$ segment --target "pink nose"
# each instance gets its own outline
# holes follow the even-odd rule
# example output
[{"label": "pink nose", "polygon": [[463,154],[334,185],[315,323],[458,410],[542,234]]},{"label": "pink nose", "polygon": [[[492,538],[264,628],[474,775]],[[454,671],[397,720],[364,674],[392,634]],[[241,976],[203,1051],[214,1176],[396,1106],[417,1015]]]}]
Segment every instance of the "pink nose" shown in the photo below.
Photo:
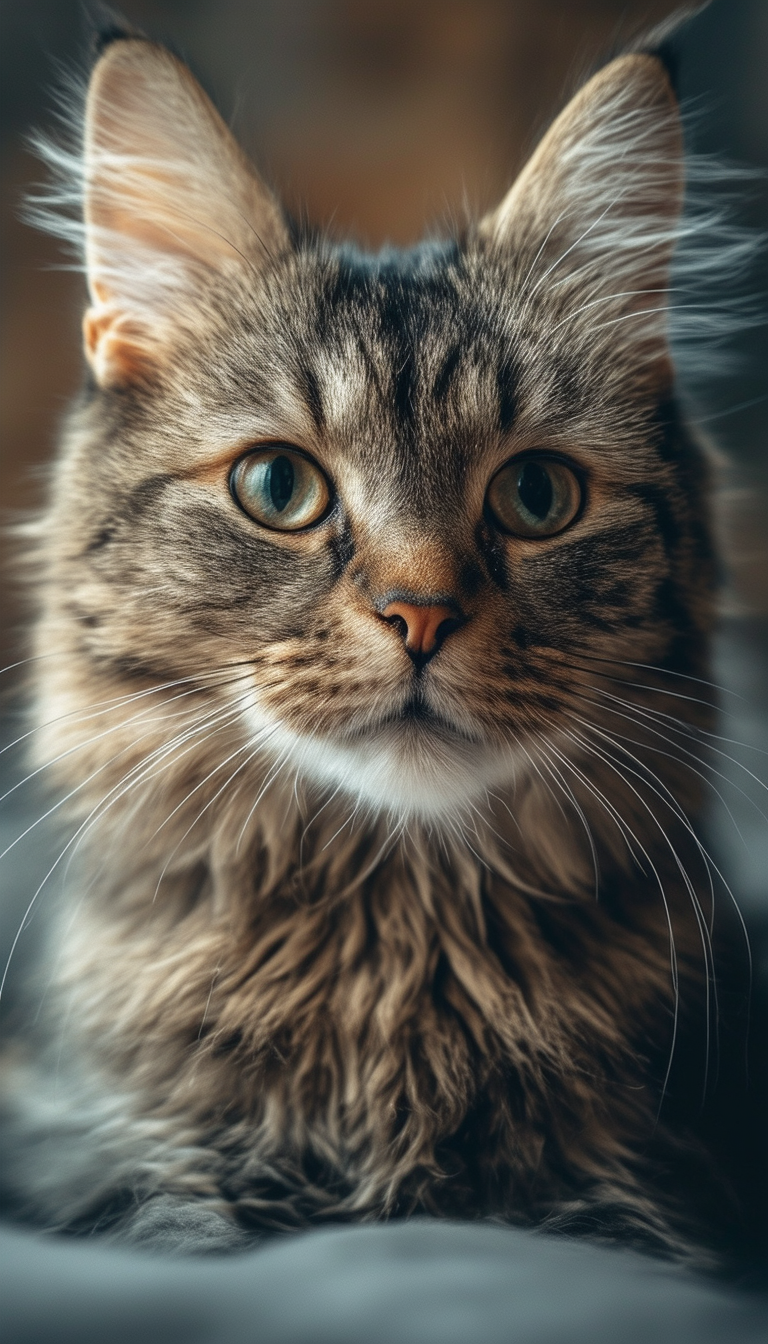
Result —
[{"label": "pink nose", "polygon": [[420,658],[425,658],[434,653],[443,641],[459,624],[453,609],[444,604],[418,604],[394,600],[381,611],[382,618],[399,628],[404,637],[406,648],[411,655]]}]

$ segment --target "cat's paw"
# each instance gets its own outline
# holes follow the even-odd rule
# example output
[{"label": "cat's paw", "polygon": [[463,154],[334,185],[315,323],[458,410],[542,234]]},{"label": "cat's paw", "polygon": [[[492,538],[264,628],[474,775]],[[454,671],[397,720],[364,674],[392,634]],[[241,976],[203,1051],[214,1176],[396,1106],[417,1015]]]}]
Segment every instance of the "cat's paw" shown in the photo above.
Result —
[{"label": "cat's paw", "polygon": [[148,1249],[184,1255],[225,1253],[253,1246],[255,1238],[214,1207],[202,1201],[187,1201],[171,1195],[159,1195],[151,1198],[121,1223],[113,1235],[115,1240]]}]

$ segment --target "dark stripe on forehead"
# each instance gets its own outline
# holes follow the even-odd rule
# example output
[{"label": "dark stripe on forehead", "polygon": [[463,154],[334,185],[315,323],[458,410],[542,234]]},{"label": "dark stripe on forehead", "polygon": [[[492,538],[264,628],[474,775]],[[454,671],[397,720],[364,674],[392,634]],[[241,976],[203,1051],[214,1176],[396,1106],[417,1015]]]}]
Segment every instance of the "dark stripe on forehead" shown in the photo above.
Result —
[{"label": "dark stripe on forehead", "polygon": [[519,381],[519,373],[515,362],[512,356],[506,355],[498,367],[497,372],[498,412],[499,427],[502,434],[509,433],[515,421],[517,410],[517,401]]},{"label": "dark stripe on forehead", "polygon": [[312,367],[308,364],[301,364],[297,370],[297,374],[300,390],[318,432],[322,432],[325,426],[325,414],[319,382]]},{"label": "dark stripe on forehead", "polygon": [[417,380],[417,373],[413,350],[409,348],[404,352],[399,342],[394,353],[396,364],[393,381],[393,404],[397,420],[405,430],[413,427],[415,407],[414,402]]},{"label": "dark stripe on forehead", "polygon": [[417,374],[414,346],[425,325],[424,303],[418,289],[397,275],[384,274],[381,278],[379,301],[379,316],[382,339],[391,371],[392,405],[396,420],[401,430],[410,432],[414,424]]},{"label": "dark stripe on forehead", "polygon": [[375,359],[367,345],[361,333],[357,331],[356,336],[356,344],[365,365],[366,372],[377,392],[380,400],[383,400],[383,392],[379,369],[378,368]]},{"label": "dark stripe on forehead", "polygon": [[436,376],[433,391],[433,399],[438,404],[445,400],[454,376],[458,368],[461,358],[461,351],[458,345],[449,352]]},{"label": "dark stripe on forehead", "polygon": [[[336,253],[338,268],[328,294],[340,330],[351,321],[356,329],[368,328],[366,354],[381,373],[380,384],[400,432],[409,437],[414,431],[421,389],[420,366],[422,356],[427,359],[433,333],[445,325],[455,328],[456,294],[455,268],[460,256],[456,242],[423,244],[409,251],[386,249],[377,255],[365,255],[345,246]],[[446,393],[460,356],[459,351],[447,357],[443,369],[442,396]]]}]

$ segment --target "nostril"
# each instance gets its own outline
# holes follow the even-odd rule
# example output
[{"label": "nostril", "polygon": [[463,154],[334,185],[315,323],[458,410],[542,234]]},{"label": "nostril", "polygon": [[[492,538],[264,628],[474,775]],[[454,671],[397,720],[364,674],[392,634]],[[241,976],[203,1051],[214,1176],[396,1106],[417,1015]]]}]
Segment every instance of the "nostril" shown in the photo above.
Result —
[{"label": "nostril", "polygon": [[434,634],[435,644],[437,648],[446,638],[460,627],[463,622],[454,615],[443,620],[437,627]]},{"label": "nostril", "polygon": [[388,615],[384,614],[383,617],[387,624],[391,625],[404,640],[407,640],[409,632],[407,622],[402,616],[395,614]]}]

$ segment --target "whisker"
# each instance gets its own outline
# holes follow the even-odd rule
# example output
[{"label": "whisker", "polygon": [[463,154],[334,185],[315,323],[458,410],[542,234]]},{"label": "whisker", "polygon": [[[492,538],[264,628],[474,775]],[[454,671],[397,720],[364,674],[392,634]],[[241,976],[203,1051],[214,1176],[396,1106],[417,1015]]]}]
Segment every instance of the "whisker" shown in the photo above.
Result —
[{"label": "whisker", "polygon": [[[159,825],[153,833],[150,839],[154,838],[172,819],[198,791],[206,785],[213,776],[243,750],[247,750],[254,746],[253,740],[249,740],[241,745],[232,753],[222,761],[218,763],[204,778],[195,785],[173,809]],[[272,735],[276,730],[276,726],[270,729],[261,730],[261,735]]]},{"label": "whisker", "polygon": [[[204,730],[205,725],[198,725],[194,728],[164,744],[127,773],[95,806],[70,838],[41,882],[28,905],[12,943],[0,983],[0,999],[3,993],[9,970],[17,945],[39,896],[50,878],[73,845],[78,846],[82,838],[120,798],[140,783],[158,759],[167,758],[179,743],[183,743],[196,733]],[[83,785],[82,783],[34,822],[6,848],[0,858],[6,854],[29,833],[79,790]],[[231,719],[236,718],[240,710],[230,711]],[[196,743],[186,749],[193,750]],[[114,759],[125,753],[120,751]],[[100,773],[103,766],[92,775]],[[133,743],[123,750],[130,750]]]},{"label": "whisker", "polygon": [[32,663],[56,657],[57,655],[52,653],[35,655],[20,659],[8,664],[0,669],[0,676],[1,676],[20,667],[27,666]]},{"label": "whisker", "polygon": [[[93,702],[85,708],[94,713],[81,714],[81,710],[73,710],[36,725],[0,749],[0,755],[16,747],[36,734],[45,731],[58,724],[72,720],[74,726],[110,712],[125,705],[182,685],[194,683],[191,693],[198,689],[203,689],[198,685],[202,676],[217,676],[241,664],[234,663],[218,669],[199,673],[194,676],[179,678],[126,695],[106,698],[101,701]],[[243,665],[248,665],[249,660],[244,660]]]},{"label": "whisker", "polygon": [[708,1081],[710,1024],[710,979],[714,998],[716,1023],[719,1023],[718,993],[711,936],[692,881],[666,831],[641,794],[628,780],[625,771],[644,782],[661,801],[670,809],[692,838],[704,862],[709,879],[714,914],[714,887],[712,883],[712,862],[690,822],[669,789],[651,769],[625,748],[620,746],[598,728],[581,720],[585,727],[613,745],[649,775],[654,783],[627,765],[624,770],[619,768],[609,750],[595,748],[594,744],[587,743],[579,734],[568,734],[583,747],[615,771],[644,807],[656,824],[665,840],[681,875],[693,909],[700,935],[705,962],[706,1024],[707,1041],[704,1086],[704,1098],[707,1091]]},{"label": "whisker", "polygon": [[[237,749],[220,763],[181,801],[156,829],[151,838],[155,838],[178,811],[188,802],[191,797],[222,769],[246,749],[250,754],[235,769],[199,812],[178,841],[164,865],[157,882],[152,902],[154,905],[167,869],[181,846],[198,823],[209,809],[225,791],[240,772],[257,756],[264,743],[260,740],[255,746],[250,740]],[[266,736],[272,735],[276,729],[272,729]]]},{"label": "whisker", "polygon": [[[182,717],[185,711],[181,710],[171,714],[162,713],[153,718],[145,716],[153,712],[157,707],[153,706],[127,718],[122,719],[102,732],[83,739],[27,774],[0,796],[0,803],[48,769],[53,767],[77,752],[93,745],[111,734],[123,730],[130,724],[142,721],[147,724],[163,723],[175,717]],[[163,703],[162,708],[177,701],[199,693],[198,687],[171,697]],[[216,689],[225,688],[239,683],[240,678],[217,684]],[[98,717],[102,715],[90,715],[76,722],[75,727],[93,717]]]},{"label": "whisker", "polygon": [[[746,924],[734,893],[721,870],[709,852],[704,848],[703,843],[693,828],[689,820],[680,808],[679,818],[689,831],[702,857],[709,872],[717,876],[730,900],[739,921],[744,938],[749,967],[749,980],[751,985],[753,972],[752,965],[752,955],[750,942]],[[631,753],[625,753],[632,757],[642,769],[646,770],[668,794],[678,807],[677,801],[667,787],[645,762],[641,762]],[[619,751],[626,752],[626,749],[621,746],[612,735],[592,724],[588,724],[584,719],[578,720],[586,727],[593,731],[599,732],[614,744]],[[733,816],[718,791],[715,790],[729,814]],[[693,769],[687,762],[680,762],[688,768]],[[660,751],[657,747],[651,746],[649,750]],[[739,829],[732,817],[737,831],[740,835]],[[702,774],[702,778],[707,782],[706,777]],[[766,816],[761,811],[760,816]],[[637,745],[646,745],[644,744],[633,743]],[[714,903],[714,892],[712,892],[713,899]],[[625,739],[633,741],[635,739]],[[670,753],[660,753],[666,755]],[[677,759],[673,755],[672,759]],[[749,794],[744,796],[749,798]]]},{"label": "whisker", "polygon": [[[632,724],[641,730],[664,742],[666,747],[674,746],[683,756],[667,750],[651,742],[639,742],[634,739],[625,739],[641,747],[674,761],[698,776],[715,794],[727,813],[739,838],[746,843],[730,807],[722,793],[713,782],[709,774],[715,775],[741,795],[768,824],[768,816],[742,787],[700,756],[676,741],[670,742],[666,736],[641,718],[631,713],[629,701],[625,713],[602,705],[587,696],[579,694],[578,699],[598,709],[612,714]],[[741,764],[726,754],[726,759],[737,765]],[[707,751],[711,750],[710,744],[705,744]]]},{"label": "whisker", "polygon": [[[648,731],[667,740],[657,729],[663,727],[697,742],[700,734],[709,740],[705,744],[708,752],[713,752],[743,771],[762,789],[768,792],[768,785],[735,757],[713,745],[713,741],[720,741],[743,748],[748,745],[702,729],[696,729],[678,718],[659,711],[655,711],[602,690],[598,687],[590,687],[595,693],[612,702],[621,705],[625,711],[632,710],[647,722],[643,725]],[[598,707],[619,717],[627,717],[626,713],[613,709],[608,705]],[[680,744],[676,743],[681,750],[685,750]],[[657,725],[656,730],[650,725]],[[584,700],[588,697],[580,696]]]},{"label": "whisker", "polygon": [[[49,808],[33,822],[0,853],[0,860],[6,857],[9,852],[35,829],[91,783],[100,774],[123,755],[131,751],[150,734],[145,733],[124,747],[100,765]],[[219,707],[214,713],[225,712]],[[191,732],[200,731],[197,727]]]},{"label": "whisker", "polygon": [[[599,900],[599,875],[600,871],[597,850],[591,828],[584,812],[575,796],[565,780],[540,747],[545,759],[545,766],[558,784],[575,810],[582,824],[590,846],[595,882],[595,900]],[[550,792],[567,824],[567,820],[558,800],[550,787]],[[524,754],[531,759],[523,746]]]},{"label": "whisker", "polygon": [[258,805],[288,760],[288,751],[286,750],[278,759],[277,763],[273,766],[248,813],[241,829],[236,847],[236,855],[239,851],[242,839]]},{"label": "whisker", "polygon": [[673,1064],[679,1029],[680,995],[679,970],[674,931],[669,904],[661,877],[647,850],[630,826],[621,817],[617,810],[602,793],[567,756],[560,752],[552,742],[547,745],[561,761],[564,767],[572,772],[582,784],[602,805],[618,826],[621,833],[628,832],[643,855],[658,887],[664,909],[668,932],[670,956],[670,969],[674,1000],[672,1036],[668,1061],[662,1086],[659,1107],[659,1114],[668,1086]]},{"label": "whisker", "polygon": [[656,686],[649,683],[640,683],[628,680],[624,677],[618,677],[610,673],[598,672],[591,668],[585,668],[576,663],[570,663],[572,670],[584,673],[589,676],[598,676],[605,680],[611,681],[620,686],[647,692],[683,702],[700,706],[705,709],[711,711],[714,707],[712,701],[674,691],[666,687]]},{"label": "whisker", "polygon": [[668,668],[636,661],[616,659],[598,655],[591,655],[580,649],[578,656],[588,662],[603,663],[608,663],[616,666],[631,667],[693,682],[702,685],[726,695],[731,695],[743,702],[744,698],[730,688],[692,674],[679,672]]}]

